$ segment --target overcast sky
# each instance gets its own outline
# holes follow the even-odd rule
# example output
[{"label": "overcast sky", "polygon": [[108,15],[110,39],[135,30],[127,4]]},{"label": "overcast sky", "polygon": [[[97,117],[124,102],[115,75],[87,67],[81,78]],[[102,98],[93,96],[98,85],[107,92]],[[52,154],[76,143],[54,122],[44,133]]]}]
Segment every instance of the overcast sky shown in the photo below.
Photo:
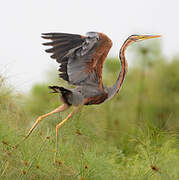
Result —
[{"label": "overcast sky", "polygon": [[178,21],[179,15],[179,0],[147,0],[149,1],[141,0],[92,0],[88,1],[82,0],[31,0],[27,1],[23,0],[7,0],[1,2],[0,11],[0,36],[0,73],[3,73],[18,90],[29,90],[34,82],[44,81],[45,73],[52,66],[58,67],[55,61],[49,58],[49,54],[44,53],[44,47],[40,44],[44,41],[40,37],[41,32],[67,32],[71,33],[84,34],[89,31],[96,31],[105,33],[113,40],[113,46],[110,53],[111,56],[118,56],[118,51],[123,41],[131,34],[163,34],[162,45],[164,54],[168,56],[173,56],[179,52],[179,25]]}]

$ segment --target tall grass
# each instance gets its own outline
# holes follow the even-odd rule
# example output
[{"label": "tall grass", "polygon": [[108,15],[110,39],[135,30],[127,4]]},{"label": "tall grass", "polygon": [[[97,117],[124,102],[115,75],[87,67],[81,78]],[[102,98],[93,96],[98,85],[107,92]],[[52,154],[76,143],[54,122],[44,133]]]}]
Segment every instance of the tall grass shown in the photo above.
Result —
[{"label": "tall grass", "polygon": [[[170,62],[166,61],[162,55],[159,47],[155,45],[156,48],[148,49],[148,47],[137,48],[137,55],[133,62],[139,64],[130,68],[123,87],[118,95],[108,102],[100,105],[86,106],[60,129],[60,135],[59,152],[57,156],[58,163],[53,165],[53,158],[55,146],[55,127],[72,109],[66,112],[54,115],[43,120],[28,139],[23,143],[13,152],[12,147],[25,135],[37,117],[52,110],[56,107],[61,104],[58,95],[50,94],[46,84],[38,84],[33,87],[30,93],[25,95],[15,93],[9,90],[2,77],[0,81],[0,179],[50,179],[60,179],[69,180],[73,179],[82,180],[143,180],[141,179],[172,180],[179,179],[179,138],[178,134],[179,126],[179,70],[179,59],[175,58]],[[118,61],[114,59],[109,59],[105,65],[104,74],[104,81],[106,85],[115,81],[120,66]]]}]

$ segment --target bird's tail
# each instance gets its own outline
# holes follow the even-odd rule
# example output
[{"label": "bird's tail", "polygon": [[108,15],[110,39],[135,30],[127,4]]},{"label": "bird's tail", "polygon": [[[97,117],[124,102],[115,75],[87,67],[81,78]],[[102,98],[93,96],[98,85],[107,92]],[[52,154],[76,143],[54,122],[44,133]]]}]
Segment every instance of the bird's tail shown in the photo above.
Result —
[{"label": "bird's tail", "polygon": [[61,93],[62,97],[62,98],[64,102],[65,103],[69,105],[71,105],[70,99],[69,101],[71,94],[72,96],[72,91],[67,89],[63,87],[55,86],[47,86],[54,91],[50,92],[53,93]]},{"label": "bird's tail", "polygon": [[48,86],[49,89],[54,90],[49,93],[60,93],[61,91],[60,92],[61,87],[55,86]]}]

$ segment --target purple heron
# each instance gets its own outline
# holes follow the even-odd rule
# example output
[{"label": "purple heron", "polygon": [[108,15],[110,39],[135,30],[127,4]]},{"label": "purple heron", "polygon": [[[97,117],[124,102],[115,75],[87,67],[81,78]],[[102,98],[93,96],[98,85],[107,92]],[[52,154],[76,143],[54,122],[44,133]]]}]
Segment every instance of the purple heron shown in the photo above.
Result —
[{"label": "purple heron", "polygon": [[[26,139],[32,132],[41,120],[53,114],[67,110],[70,106],[74,107],[72,112],[62,121],[56,126],[56,141],[55,160],[56,156],[58,147],[58,129],[78,110],[80,106],[85,105],[101,104],[112,98],[112,97],[118,93],[123,83],[125,76],[127,72],[127,62],[125,56],[125,51],[128,46],[133,43],[142,40],[160,37],[160,35],[132,35],[127,38],[123,44],[120,50],[119,56],[121,64],[121,70],[117,79],[115,83],[112,87],[107,87],[103,85],[102,78],[102,73],[103,65],[110,49],[112,47],[112,43],[111,39],[102,33],[94,32],[89,32],[84,36],[76,34],[60,33],[46,33],[42,34],[42,38],[49,40],[51,41],[42,44],[46,46],[51,46],[51,49],[44,50],[48,53],[52,53],[51,58],[55,59],[59,64],[59,76],[70,84],[75,86],[75,88],[67,89],[63,87],[55,86],[48,86],[55,93],[59,93],[61,97],[63,104],[52,111],[37,118],[36,122],[33,125],[22,141]],[[17,147],[18,143],[15,147]]]}]

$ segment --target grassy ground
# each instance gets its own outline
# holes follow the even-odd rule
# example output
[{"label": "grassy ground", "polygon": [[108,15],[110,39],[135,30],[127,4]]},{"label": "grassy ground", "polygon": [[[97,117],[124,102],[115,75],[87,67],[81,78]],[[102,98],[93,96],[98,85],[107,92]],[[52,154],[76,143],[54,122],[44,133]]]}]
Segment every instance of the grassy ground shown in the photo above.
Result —
[{"label": "grassy ground", "polygon": [[[130,69],[123,87],[119,94],[109,101],[99,106],[86,106],[60,129],[60,138],[59,152],[57,156],[58,163],[53,164],[53,160],[55,145],[55,127],[70,111],[54,115],[43,120],[28,139],[23,143],[13,152],[12,147],[25,135],[32,125],[36,118],[40,115],[48,112],[61,104],[57,95],[48,93],[47,85],[36,84],[28,95],[17,94],[9,90],[2,77],[0,79],[0,179],[23,179],[34,180],[38,179],[49,180],[55,179],[70,180],[148,180],[154,179],[157,180],[175,180],[179,179],[179,137],[178,133],[179,129],[179,70],[179,62],[177,59],[168,64],[157,52],[150,53],[146,52],[145,48],[139,49],[140,59],[146,59],[145,63],[137,62],[141,66],[136,66]],[[104,80],[106,84],[112,84],[111,80],[115,81],[119,67],[118,62],[109,60],[104,70],[105,76]]]}]

